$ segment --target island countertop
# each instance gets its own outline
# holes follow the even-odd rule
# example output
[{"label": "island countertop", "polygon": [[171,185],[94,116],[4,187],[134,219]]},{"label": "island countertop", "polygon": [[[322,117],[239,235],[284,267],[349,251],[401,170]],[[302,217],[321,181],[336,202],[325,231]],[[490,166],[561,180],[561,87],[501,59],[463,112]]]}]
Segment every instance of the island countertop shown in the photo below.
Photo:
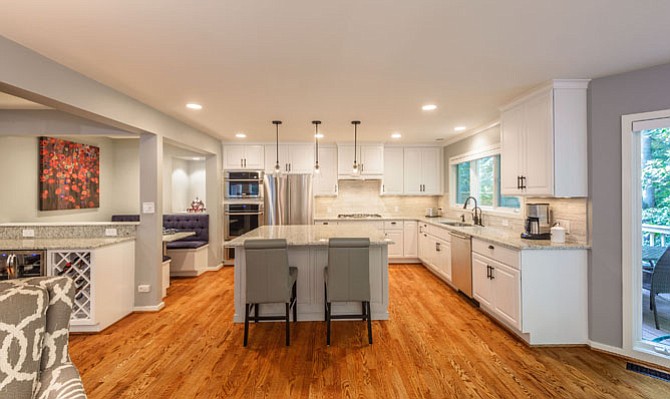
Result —
[{"label": "island countertop", "polygon": [[97,238],[35,238],[13,239],[0,239],[0,249],[5,250],[26,250],[77,249],[93,249],[128,241],[132,241],[136,237],[101,237]]},{"label": "island countertop", "polygon": [[386,238],[384,232],[372,227],[356,226],[292,225],[286,226],[262,226],[230,241],[224,244],[227,247],[244,247],[244,242],[248,239],[286,239],[288,246],[328,246],[328,238],[347,237],[360,237],[369,238],[371,245],[384,245],[393,244],[392,240]]}]

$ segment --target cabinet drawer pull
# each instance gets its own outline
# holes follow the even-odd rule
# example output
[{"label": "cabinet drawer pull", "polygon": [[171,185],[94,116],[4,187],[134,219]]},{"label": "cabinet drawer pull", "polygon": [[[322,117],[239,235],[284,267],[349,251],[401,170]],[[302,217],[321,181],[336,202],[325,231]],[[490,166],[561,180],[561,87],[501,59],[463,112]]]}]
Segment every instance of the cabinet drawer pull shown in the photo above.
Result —
[{"label": "cabinet drawer pull", "polygon": [[496,248],[492,245],[490,245],[489,244],[488,249],[493,250]]},{"label": "cabinet drawer pull", "polygon": [[495,271],[494,267],[490,267],[490,278],[491,280],[495,279],[494,275],[493,274],[494,269]]},{"label": "cabinet drawer pull", "polygon": [[488,265],[486,265],[487,269],[487,273],[486,275],[487,279],[490,278],[490,266]]},{"label": "cabinet drawer pull", "polygon": [[323,222],[323,225],[327,225],[330,223],[326,222]]},{"label": "cabinet drawer pull", "polygon": [[392,225],[396,225],[396,222],[391,222]]}]

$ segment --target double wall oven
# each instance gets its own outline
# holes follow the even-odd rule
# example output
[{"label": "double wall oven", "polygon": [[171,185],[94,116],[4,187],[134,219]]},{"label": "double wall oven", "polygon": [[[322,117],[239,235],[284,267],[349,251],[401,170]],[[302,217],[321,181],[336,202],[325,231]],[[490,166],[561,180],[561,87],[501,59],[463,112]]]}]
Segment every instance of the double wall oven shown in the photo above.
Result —
[{"label": "double wall oven", "polygon": [[[224,240],[228,241],[240,236],[264,224],[264,209],[263,196],[264,192],[263,181],[263,171],[226,171],[224,178],[225,193],[224,216]],[[234,248],[225,248],[225,259],[226,263],[231,263],[234,259]]]}]

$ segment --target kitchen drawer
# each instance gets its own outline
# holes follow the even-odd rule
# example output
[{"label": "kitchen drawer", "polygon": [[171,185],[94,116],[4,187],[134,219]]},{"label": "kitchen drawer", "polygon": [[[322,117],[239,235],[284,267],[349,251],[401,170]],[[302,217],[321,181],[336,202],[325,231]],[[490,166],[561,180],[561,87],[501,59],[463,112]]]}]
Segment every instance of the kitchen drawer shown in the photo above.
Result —
[{"label": "kitchen drawer", "polygon": [[472,252],[482,255],[519,270],[519,251],[511,249],[486,241],[474,238],[472,240]]},{"label": "kitchen drawer", "polygon": [[448,229],[440,227],[433,225],[428,225],[427,228],[427,233],[436,237],[444,241],[449,242],[451,241],[451,237]]},{"label": "kitchen drawer", "polygon": [[401,221],[384,221],[384,229],[387,230],[402,230],[403,228],[403,222]]}]

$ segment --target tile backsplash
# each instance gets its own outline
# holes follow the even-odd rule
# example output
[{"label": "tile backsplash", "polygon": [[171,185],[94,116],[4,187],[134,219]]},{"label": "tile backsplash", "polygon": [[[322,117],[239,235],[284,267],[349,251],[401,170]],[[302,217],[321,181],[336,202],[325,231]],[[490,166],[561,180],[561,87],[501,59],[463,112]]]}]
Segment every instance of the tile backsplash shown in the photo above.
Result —
[{"label": "tile backsplash", "polygon": [[377,213],[387,216],[424,216],[428,207],[438,207],[439,196],[384,196],[380,195],[381,180],[339,180],[338,197],[315,197],[315,213],[316,217],[335,216],[340,213]]}]

